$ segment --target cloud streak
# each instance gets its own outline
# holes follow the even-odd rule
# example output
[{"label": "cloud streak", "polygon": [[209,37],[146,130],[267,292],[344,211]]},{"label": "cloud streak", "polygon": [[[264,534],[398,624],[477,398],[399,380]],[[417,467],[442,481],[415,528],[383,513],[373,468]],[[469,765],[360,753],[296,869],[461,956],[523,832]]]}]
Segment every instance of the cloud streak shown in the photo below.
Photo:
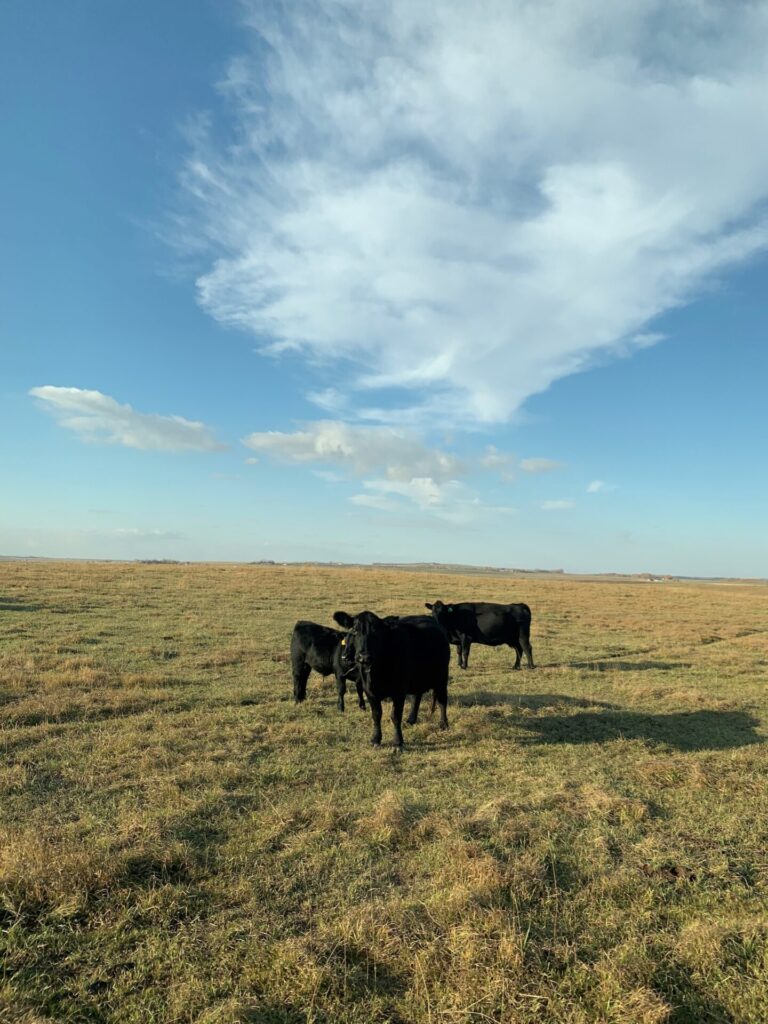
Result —
[{"label": "cloud streak", "polygon": [[416,436],[385,427],[357,426],[338,421],[323,420],[307,424],[304,429],[293,432],[256,432],[243,439],[243,443],[249,448],[260,453],[267,453],[280,460],[297,463],[325,463],[346,469],[358,476],[383,469],[387,478],[394,481],[409,481],[415,478],[431,478],[440,482],[445,482],[465,473],[465,465],[457,456],[427,447]]},{"label": "cloud streak", "polygon": [[287,5],[254,0],[243,5],[253,48],[233,61],[221,87],[236,125],[231,144],[217,142],[201,121],[182,178],[189,202],[188,229],[213,257],[198,282],[200,304],[216,319],[251,331],[265,352],[297,352],[328,377],[315,396],[326,409],[334,394],[355,395],[354,415],[396,423],[430,423],[435,416],[459,426],[508,420],[530,396],[599,359],[659,342],[649,324],[662,313],[695,297],[712,276],[767,245],[768,229],[760,210],[768,194],[768,71],[761,44],[768,30],[767,4],[650,0],[607,7],[599,0],[464,4],[454,0],[436,6],[423,0],[325,0]]},{"label": "cloud streak", "polygon": [[520,461],[520,467],[524,472],[534,474],[550,472],[562,468],[564,464],[552,459],[537,457],[532,458],[525,458]]},{"label": "cloud streak", "polygon": [[73,431],[84,441],[116,444],[135,449],[178,452],[183,451],[211,452],[223,450],[227,447],[218,442],[209,428],[202,423],[175,416],[141,413],[96,390],[46,385],[32,388],[29,392],[63,426]]},{"label": "cloud streak", "polygon": [[499,515],[509,515],[517,511],[514,507],[491,505],[482,502],[465,483],[456,480],[439,483],[430,478],[414,478],[409,481],[396,481],[385,479],[363,480],[366,492],[353,495],[349,499],[352,504],[389,513],[401,511],[404,506],[415,507],[423,514],[456,526],[461,526],[498,520]]},{"label": "cloud streak", "polygon": [[285,463],[310,466],[317,463],[335,466],[339,470],[311,469],[314,474],[331,483],[342,483],[351,478],[361,479],[365,491],[351,496],[349,500],[358,507],[390,512],[399,510],[404,502],[434,516],[456,524],[468,523],[494,512],[507,514],[516,510],[508,506],[486,505],[479,499],[464,479],[479,471],[498,472],[504,480],[510,481],[518,464],[529,472],[541,472],[559,467],[560,463],[547,459],[520,460],[489,445],[482,456],[462,458],[453,453],[426,446],[416,433],[386,426],[364,426],[337,421],[323,420],[305,424],[303,428],[292,432],[255,432],[243,439],[243,445]]}]

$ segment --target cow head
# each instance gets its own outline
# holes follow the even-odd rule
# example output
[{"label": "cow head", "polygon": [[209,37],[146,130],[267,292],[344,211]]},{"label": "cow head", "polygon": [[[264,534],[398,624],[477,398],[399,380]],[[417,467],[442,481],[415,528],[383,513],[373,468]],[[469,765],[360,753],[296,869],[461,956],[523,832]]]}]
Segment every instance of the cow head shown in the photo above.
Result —
[{"label": "cow head", "polygon": [[356,661],[356,651],[354,639],[349,632],[340,639],[340,660],[342,669],[345,673],[349,673],[354,669]]},{"label": "cow head", "polygon": [[333,616],[334,621],[347,631],[345,647],[349,647],[354,657],[354,661],[360,668],[366,677],[370,678],[371,669],[381,657],[384,651],[391,625],[369,611],[364,611],[354,616],[342,611],[336,611]]},{"label": "cow head", "polygon": [[439,600],[433,604],[425,603],[425,607],[431,611],[433,617],[439,625],[445,629],[449,627],[453,611],[453,606],[445,604]]}]

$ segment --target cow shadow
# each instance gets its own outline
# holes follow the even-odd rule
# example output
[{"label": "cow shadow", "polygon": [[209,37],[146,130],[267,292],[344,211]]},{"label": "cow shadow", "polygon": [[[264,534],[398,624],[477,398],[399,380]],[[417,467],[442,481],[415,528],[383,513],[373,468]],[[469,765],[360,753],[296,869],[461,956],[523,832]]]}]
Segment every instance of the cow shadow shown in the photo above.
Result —
[{"label": "cow shadow", "polygon": [[711,986],[703,984],[696,979],[693,970],[688,966],[679,962],[666,962],[658,967],[651,986],[673,1007],[668,1024],[685,1024],[706,1020],[723,1024],[734,1024],[735,1018],[727,1007],[716,998],[716,993]]},{"label": "cow shadow", "polygon": [[28,728],[42,725],[53,726],[75,723],[91,724],[138,716],[162,710],[166,712],[187,712],[192,710],[193,706],[191,702],[181,702],[175,703],[162,699],[139,699],[118,705],[105,704],[96,706],[74,703],[62,708],[52,709],[43,708],[13,713],[12,705],[23,702],[27,697],[20,698],[10,697],[6,699],[0,698],[0,707],[9,708],[5,713],[7,726],[14,728]]},{"label": "cow shadow", "polygon": [[765,742],[756,730],[760,720],[746,711],[703,710],[657,714],[620,710],[605,710],[600,712],[522,718],[516,723],[519,728],[529,731],[532,735],[522,741],[528,744],[590,744],[611,742],[617,740],[641,740],[651,745],[667,746],[682,752],[731,749]]},{"label": "cow shadow", "polygon": [[[305,1009],[300,1009],[287,1004],[271,1004],[265,1001],[252,1008],[239,1008],[238,1019],[244,1024],[306,1024],[307,1018],[307,1013]],[[320,1024],[328,1024],[329,1018],[321,1012],[312,1010],[312,1020]]]},{"label": "cow shadow", "polygon": [[565,705],[578,708],[592,708],[596,707],[608,710],[618,710],[618,706],[606,702],[567,695],[557,694],[526,694],[500,693],[488,691],[479,691],[471,694],[456,696],[451,695],[450,703],[459,707],[499,707],[504,706],[532,710]]},{"label": "cow shadow", "polygon": [[692,662],[656,661],[650,660],[637,662],[605,660],[589,660],[569,663],[568,667],[602,672],[612,670],[626,672],[653,671],[669,671],[681,669],[689,669],[693,667]]},{"label": "cow shadow", "polygon": [[[287,1003],[283,1004],[263,1002],[251,1008],[240,1008],[237,1019],[244,1024],[306,1024],[308,1017],[306,1008],[300,1008]],[[311,1020],[317,1024],[336,1024],[338,1018],[335,1013],[331,1015],[313,1008],[311,1014]],[[386,1021],[390,1024],[406,1024],[413,1018],[406,1018],[400,1015],[389,1003],[387,1009]],[[376,988],[371,987],[371,992],[377,992]],[[375,1019],[385,1019],[379,1017]]]},{"label": "cow shadow", "polygon": [[8,596],[0,596],[0,613],[7,612],[32,612],[40,610],[44,606],[34,603],[28,603],[19,598]]}]

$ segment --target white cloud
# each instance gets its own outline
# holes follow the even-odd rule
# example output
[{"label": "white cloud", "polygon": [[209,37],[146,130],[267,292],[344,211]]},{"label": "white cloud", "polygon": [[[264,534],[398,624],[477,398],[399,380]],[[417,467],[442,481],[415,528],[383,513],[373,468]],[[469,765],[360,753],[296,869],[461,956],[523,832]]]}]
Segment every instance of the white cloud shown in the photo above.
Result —
[{"label": "white cloud", "polygon": [[499,451],[494,445],[489,445],[486,449],[485,453],[480,459],[480,465],[487,469],[498,472],[503,479],[510,481],[514,479],[514,471],[517,465],[517,461],[516,457],[508,453]]},{"label": "white cloud", "polygon": [[540,502],[540,508],[545,511],[555,511],[573,508],[575,503],[571,500],[567,499],[559,499],[555,500],[547,500]]},{"label": "white cloud", "polygon": [[[311,468],[314,475],[331,483],[341,483],[350,477],[359,477],[366,492],[351,496],[349,500],[355,505],[385,511],[397,510],[402,501],[414,505],[420,510],[454,523],[469,523],[495,513],[505,514],[517,511],[514,507],[485,504],[463,480],[479,468],[498,470],[508,481],[517,462],[515,457],[488,446],[482,456],[463,460],[453,453],[426,446],[416,434],[391,427],[354,425],[338,421],[315,421],[294,432],[256,432],[243,439],[244,445],[279,460],[304,465],[322,463],[337,466],[346,475],[334,470]],[[561,465],[550,460],[532,460],[550,463],[552,468]]]},{"label": "white cloud", "polygon": [[409,480],[383,480],[377,479],[364,481],[364,486],[378,493],[399,495],[409,499],[423,509],[432,509],[441,508],[447,505],[452,497],[456,497],[456,491],[463,491],[463,486],[456,481],[441,484],[429,477],[416,477]]},{"label": "white cloud", "polygon": [[485,468],[498,471],[503,479],[510,480],[514,479],[514,471],[517,467],[524,472],[532,474],[549,472],[563,467],[564,463],[546,458],[526,458],[518,460],[515,456],[498,450],[494,445],[488,445],[485,453],[479,460],[481,465]]},{"label": "white cloud", "polygon": [[525,472],[534,474],[539,473],[549,472],[563,467],[563,463],[547,458],[527,458],[520,461],[520,468]]},{"label": "white cloud", "polygon": [[114,530],[96,531],[90,531],[91,533],[103,536],[113,536],[119,538],[142,540],[175,540],[182,539],[184,535],[176,532],[157,529],[127,528],[115,528]]},{"label": "white cloud", "polygon": [[505,506],[493,506],[485,504],[463,483],[455,480],[440,482],[428,477],[407,480],[372,479],[363,481],[363,485],[370,493],[354,495],[350,499],[354,504],[386,511],[395,511],[398,507],[397,498],[416,506],[421,512],[457,526],[462,526],[494,518],[501,514],[515,513],[516,509]]},{"label": "white cloud", "polygon": [[596,479],[589,483],[586,489],[586,493],[596,493],[616,490],[616,485],[608,483],[602,480]]},{"label": "white cloud", "polygon": [[397,506],[383,495],[359,493],[349,498],[350,502],[360,507],[371,508],[383,511],[393,511]]},{"label": "white cloud", "polygon": [[383,470],[388,479],[396,481],[408,481],[418,477],[428,477],[443,482],[450,480],[464,472],[464,464],[454,455],[428,448],[415,436],[386,427],[356,426],[337,421],[324,420],[306,424],[305,429],[293,432],[256,432],[243,439],[243,443],[250,448],[288,462],[306,463],[319,462],[338,466],[361,476],[371,472]]},{"label": "white cloud", "polygon": [[[252,0],[243,4],[254,47],[233,62],[221,87],[237,126],[232,145],[215,143],[200,122],[182,180],[192,203],[185,231],[207,246],[215,259],[198,281],[200,302],[215,318],[251,330],[265,350],[300,352],[328,379],[313,397],[323,408],[392,422],[449,421],[459,425],[506,420],[530,396],[607,354],[626,354],[659,340],[650,322],[668,309],[691,300],[712,275],[766,246],[768,231],[761,207],[768,195],[768,65],[764,58],[768,4],[697,0],[606,5],[602,0],[528,2],[392,0],[324,0],[284,6]],[[356,393],[397,389],[369,403]]]},{"label": "white cloud", "polygon": [[29,394],[41,401],[45,409],[54,415],[62,425],[74,431],[84,441],[118,444],[137,449],[172,451],[219,451],[226,447],[218,442],[209,428],[202,423],[175,416],[141,413],[98,391],[67,387],[43,386],[31,388]]}]

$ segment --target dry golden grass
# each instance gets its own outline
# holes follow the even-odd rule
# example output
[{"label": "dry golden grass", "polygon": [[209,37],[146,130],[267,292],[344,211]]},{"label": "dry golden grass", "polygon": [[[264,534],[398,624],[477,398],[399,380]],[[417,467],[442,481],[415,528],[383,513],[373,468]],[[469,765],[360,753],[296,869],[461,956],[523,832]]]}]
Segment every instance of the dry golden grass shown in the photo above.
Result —
[{"label": "dry golden grass", "polygon": [[[301,567],[0,563],[0,1021],[18,1024],[188,1022],[207,1024],[406,1024],[597,1024],[763,1024],[768,1018],[768,746],[768,587],[585,581]],[[436,597],[529,602],[538,671],[511,673],[512,651],[473,647],[467,673],[452,666],[448,733],[427,717],[406,732],[406,754],[369,749],[370,719],[353,706],[339,716],[331,683],[311,676],[306,705],[293,705],[287,642],[299,616],[328,624],[336,608],[411,614]]]}]

